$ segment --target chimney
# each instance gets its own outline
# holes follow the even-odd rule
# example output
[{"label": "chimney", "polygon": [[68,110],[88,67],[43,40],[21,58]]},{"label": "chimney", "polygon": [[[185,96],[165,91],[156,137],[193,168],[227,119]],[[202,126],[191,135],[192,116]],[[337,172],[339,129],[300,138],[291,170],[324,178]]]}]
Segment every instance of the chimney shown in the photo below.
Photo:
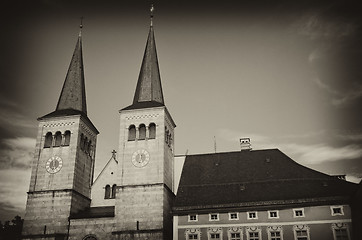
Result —
[{"label": "chimney", "polygon": [[250,138],[240,138],[240,146],[241,150],[249,150],[253,149],[251,147]]}]

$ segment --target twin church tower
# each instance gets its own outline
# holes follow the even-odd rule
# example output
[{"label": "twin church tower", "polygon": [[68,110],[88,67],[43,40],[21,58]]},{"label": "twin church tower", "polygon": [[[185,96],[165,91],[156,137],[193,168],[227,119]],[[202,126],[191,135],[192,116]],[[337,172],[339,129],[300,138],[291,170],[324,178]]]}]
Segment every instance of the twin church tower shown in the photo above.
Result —
[{"label": "twin church tower", "polygon": [[98,131],[87,115],[84,72],[82,52],[82,37],[80,32],[73,55],[55,111],[39,118],[39,125],[27,204],[23,232],[24,239],[130,239],[172,239],[172,222],[171,207],[174,196],[173,182],[174,163],[173,144],[175,124],[164,103],[151,14],[151,24],[135,93],[132,105],[120,110],[120,125],[118,155],[113,188],[114,204],[109,206],[91,207],[91,195],[95,162],[95,154]]}]

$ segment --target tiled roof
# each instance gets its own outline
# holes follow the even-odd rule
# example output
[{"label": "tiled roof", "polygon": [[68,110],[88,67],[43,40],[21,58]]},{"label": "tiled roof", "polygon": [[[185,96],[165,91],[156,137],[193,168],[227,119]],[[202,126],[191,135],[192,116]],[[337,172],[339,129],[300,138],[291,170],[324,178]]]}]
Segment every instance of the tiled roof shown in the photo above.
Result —
[{"label": "tiled roof", "polygon": [[57,105],[56,110],[73,109],[84,112],[84,114],[87,114],[86,102],[85,85],[84,71],[82,49],[82,44],[81,35],[79,35],[75,49],[68,70],[63,86]]},{"label": "tiled roof", "polygon": [[198,209],[228,207],[240,207],[261,206],[269,204],[279,204],[287,203],[291,204],[318,201],[327,201],[338,200],[349,198],[356,189],[356,184],[350,183],[305,167],[297,163],[277,149],[251,151],[247,150],[235,152],[218,153],[214,154],[190,155],[186,157],[174,206],[174,212],[190,209]]},{"label": "tiled roof", "polygon": [[115,216],[114,211],[115,211],[115,207],[113,206],[107,206],[105,207],[91,207],[70,216],[71,219],[75,219],[94,218],[109,217],[113,217]]},{"label": "tiled roof", "polygon": [[133,102],[133,104],[138,102],[153,101],[163,104],[164,102],[162,88],[160,75],[157,54],[153,28],[151,25],[149,32],[143,59],[138,80]]}]

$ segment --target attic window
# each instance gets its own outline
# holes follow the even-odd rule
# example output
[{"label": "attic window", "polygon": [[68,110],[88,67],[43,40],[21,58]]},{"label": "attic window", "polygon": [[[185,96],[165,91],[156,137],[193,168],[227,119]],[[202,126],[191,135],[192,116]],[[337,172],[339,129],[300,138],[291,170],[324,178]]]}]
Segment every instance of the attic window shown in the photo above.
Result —
[{"label": "attic window", "polygon": [[248,212],[247,214],[247,218],[248,220],[253,219],[258,219],[257,212]]},{"label": "attic window", "polygon": [[196,214],[192,214],[188,215],[188,221],[190,222],[194,222],[198,221],[198,215]]},{"label": "attic window", "polygon": [[331,206],[331,215],[333,216],[344,215],[343,208],[342,206]]},{"label": "attic window", "polygon": [[268,218],[279,218],[278,211],[268,211]]},{"label": "attic window", "polygon": [[209,214],[209,221],[219,221],[219,214],[215,213],[213,214]]},{"label": "attic window", "polygon": [[293,209],[295,219],[297,217],[304,217],[304,209],[302,208],[300,209]]},{"label": "attic window", "polygon": [[239,218],[238,213],[229,213],[229,220],[238,220]]}]

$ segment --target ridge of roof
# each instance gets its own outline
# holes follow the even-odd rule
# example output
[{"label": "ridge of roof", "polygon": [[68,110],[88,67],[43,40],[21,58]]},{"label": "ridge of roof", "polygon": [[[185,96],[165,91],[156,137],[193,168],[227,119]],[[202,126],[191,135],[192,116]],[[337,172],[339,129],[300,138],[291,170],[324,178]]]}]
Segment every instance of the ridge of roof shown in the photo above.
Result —
[{"label": "ridge of roof", "polygon": [[97,176],[95,180],[93,181],[92,185],[95,184],[95,183],[101,175],[105,170],[107,166],[111,163],[112,159],[118,164],[118,162],[114,157],[113,159],[113,155],[107,162],[101,171]]}]

